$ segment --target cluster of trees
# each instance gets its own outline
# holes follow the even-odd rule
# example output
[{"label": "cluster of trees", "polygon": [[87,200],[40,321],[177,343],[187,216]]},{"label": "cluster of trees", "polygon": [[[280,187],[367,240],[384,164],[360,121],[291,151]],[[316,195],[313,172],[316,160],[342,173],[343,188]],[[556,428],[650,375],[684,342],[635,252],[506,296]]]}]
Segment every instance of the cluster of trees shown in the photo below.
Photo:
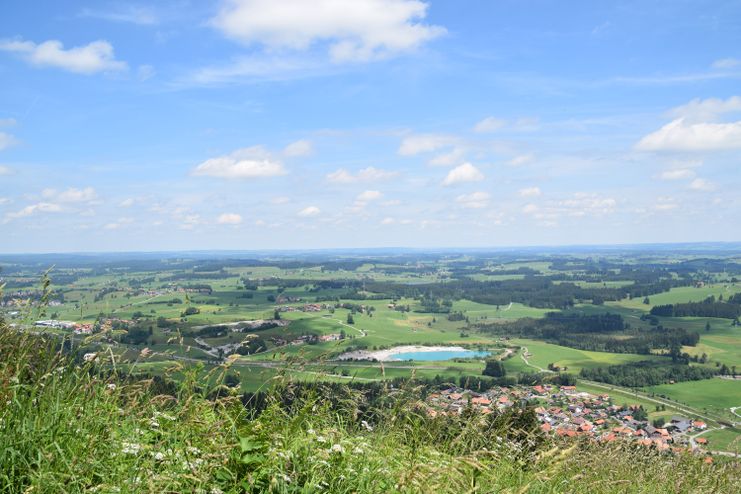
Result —
[{"label": "cluster of trees", "polygon": [[657,327],[650,330],[631,328],[619,314],[605,314],[587,315],[576,313],[550,313],[541,319],[525,318],[504,324],[480,324],[476,326],[479,330],[512,336],[519,336],[547,341],[563,346],[585,350],[618,353],[628,353],[649,354],[658,349],[667,350],[679,346],[695,346],[699,340],[699,334],[685,329]]},{"label": "cluster of trees", "polygon": [[666,364],[649,361],[643,361],[627,364],[593,368],[583,368],[579,374],[580,378],[616,385],[631,387],[642,387],[676,382],[709,379],[718,374],[718,370],[701,367],[678,364]]},{"label": "cluster of trees", "polygon": [[[711,317],[718,318],[735,319],[741,316],[741,304],[728,302],[716,301],[713,296],[701,302],[695,302],[661,305],[654,306],[650,311],[651,315],[667,317]],[[732,296],[732,300],[738,300],[737,295]]]}]

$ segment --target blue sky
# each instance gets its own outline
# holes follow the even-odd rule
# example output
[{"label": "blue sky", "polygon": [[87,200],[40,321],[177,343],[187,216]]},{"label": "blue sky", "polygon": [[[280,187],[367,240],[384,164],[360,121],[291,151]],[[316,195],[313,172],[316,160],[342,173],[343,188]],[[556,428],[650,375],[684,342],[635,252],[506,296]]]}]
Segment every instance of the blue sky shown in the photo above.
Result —
[{"label": "blue sky", "polygon": [[463,247],[741,240],[741,4],[735,1],[678,1],[592,2],[461,0],[247,0],[132,2],[81,1],[45,2],[10,0],[0,10],[0,252],[361,247]]}]

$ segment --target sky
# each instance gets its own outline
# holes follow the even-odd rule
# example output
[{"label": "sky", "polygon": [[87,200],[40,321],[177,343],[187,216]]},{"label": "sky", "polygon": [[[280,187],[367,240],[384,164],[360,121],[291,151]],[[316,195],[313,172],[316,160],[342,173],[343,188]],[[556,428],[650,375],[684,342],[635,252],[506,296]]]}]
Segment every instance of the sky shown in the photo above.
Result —
[{"label": "sky", "polygon": [[730,1],[362,0],[64,1],[5,0],[0,13],[0,253],[114,251],[296,249],[384,247],[483,247],[741,240],[741,2]]}]

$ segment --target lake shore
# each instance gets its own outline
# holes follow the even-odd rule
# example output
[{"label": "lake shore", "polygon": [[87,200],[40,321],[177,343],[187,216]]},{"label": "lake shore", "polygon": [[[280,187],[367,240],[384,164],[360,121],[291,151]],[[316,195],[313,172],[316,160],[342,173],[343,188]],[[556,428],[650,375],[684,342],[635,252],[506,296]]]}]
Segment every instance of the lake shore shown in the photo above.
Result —
[{"label": "lake shore", "polygon": [[410,345],[404,345],[382,350],[377,350],[373,351],[367,350],[358,350],[344,353],[337,358],[337,360],[365,360],[388,361],[399,361],[393,357],[400,354],[411,353],[438,352],[445,351],[458,352],[468,350],[460,346],[432,346]]}]

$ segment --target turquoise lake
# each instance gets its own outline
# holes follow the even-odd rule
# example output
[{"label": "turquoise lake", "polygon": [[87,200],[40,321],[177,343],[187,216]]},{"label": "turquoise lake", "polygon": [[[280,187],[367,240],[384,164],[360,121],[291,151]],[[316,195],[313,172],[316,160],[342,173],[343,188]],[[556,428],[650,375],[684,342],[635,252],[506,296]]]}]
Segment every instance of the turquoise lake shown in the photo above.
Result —
[{"label": "turquoise lake", "polygon": [[401,353],[393,356],[392,360],[438,361],[450,360],[457,358],[477,358],[489,356],[490,352],[481,351],[463,350],[461,351],[441,351],[413,352]]}]

